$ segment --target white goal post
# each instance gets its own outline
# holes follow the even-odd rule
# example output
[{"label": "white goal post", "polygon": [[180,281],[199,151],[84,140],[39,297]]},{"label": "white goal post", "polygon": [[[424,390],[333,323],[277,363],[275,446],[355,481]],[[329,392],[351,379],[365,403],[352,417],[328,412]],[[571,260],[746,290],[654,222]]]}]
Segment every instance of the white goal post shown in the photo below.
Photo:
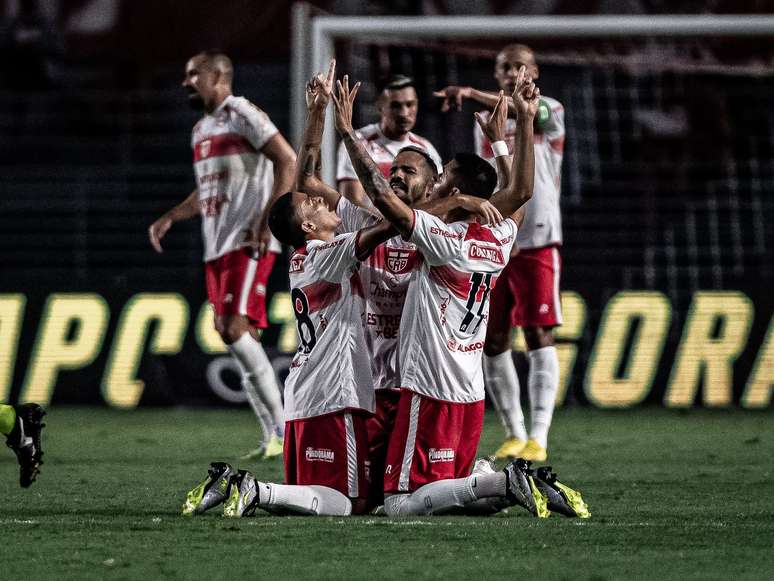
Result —
[{"label": "white goal post", "polygon": [[[305,83],[315,71],[325,71],[330,58],[334,55],[334,41],[341,38],[364,39],[372,41],[422,37],[467,38],[495,37],[512,38],[558,37],[585,38],[661,36],[659,37],[755,37],[774,36],[774,15],[717,15],[571,16],[465,16],[395,17],[312,16],[312,9],[307,3],[297,2],[293,8],[291,79],[291,137],[295,146],[299,145],[306,117],[304,94]],[[330,110],[322,147],[323,177],[329,183],[335,183],[336,138]]]}]

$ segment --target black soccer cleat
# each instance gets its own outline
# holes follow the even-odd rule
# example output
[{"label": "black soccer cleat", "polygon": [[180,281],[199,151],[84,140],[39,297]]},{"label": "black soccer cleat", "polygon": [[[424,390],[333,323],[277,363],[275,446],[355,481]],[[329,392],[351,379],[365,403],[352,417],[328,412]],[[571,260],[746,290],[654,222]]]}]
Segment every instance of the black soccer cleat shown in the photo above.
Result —
[{"label": "black soccer cleat", "polygon": [[25,488],[29,487],[35,480],[40,471],[40,467],[43,463],[42,459],[43,453],[41,446],[41,430],[46,425],[41,422],[46,413],[39,404],[30,403],[14,407],[17,416],[13,429],[7,436],[6,442],[8,447],[12,449],[16,455],[20,466],[20,485]]},{"label": "black soccer cleat", "polygon": [[546,466],[537,469],[533,475],[533,480],[540,491],[547,499],[547,505],[549,510],[563,515],[569,517],[587,518],[591,516],[587,506],[580,493],[557,480],[557,476],[552,470],[550,466]]},{"label": "black soccer cleat", "polygon": [[516,459],[507,465],[503,471],[506,477],[506,497],[512,506],[518,505],[523,507],[534,516],[538,516],[538,511],[529,478],[527,472],[529,469],[529,462],[522,459]]}]

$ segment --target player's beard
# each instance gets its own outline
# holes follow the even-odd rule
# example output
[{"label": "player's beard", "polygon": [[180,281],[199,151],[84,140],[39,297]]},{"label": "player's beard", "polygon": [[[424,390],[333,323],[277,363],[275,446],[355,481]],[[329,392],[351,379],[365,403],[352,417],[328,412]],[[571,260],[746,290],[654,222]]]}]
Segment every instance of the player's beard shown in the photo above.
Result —
[{"label": "player's beard", "polygon": [[189,107],[197,111],[201,111],[204,110],[204,100],[198,92],[192,91],[194,92],[189,92],[187,99]]}]

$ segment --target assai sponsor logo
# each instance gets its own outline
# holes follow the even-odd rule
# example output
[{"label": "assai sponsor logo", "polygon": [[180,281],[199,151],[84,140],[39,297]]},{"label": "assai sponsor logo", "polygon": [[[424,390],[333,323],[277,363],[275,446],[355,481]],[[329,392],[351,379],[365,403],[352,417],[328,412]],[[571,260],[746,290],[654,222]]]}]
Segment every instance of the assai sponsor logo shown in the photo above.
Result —
[{"label": "assai sponsor logo", "polygon": [[454,462],[455,458],[455,453],[454,449],[448,448],[430,448],[428,451],[428,455],[430,463]]},{"label": "assai sponsor logo", "polygon": [[386,263],[389,270],[394,273],[398,274],[404,272],[408,267],[411,256],[411,252],[400,250],[394,250],[388,249]]},{"label": "assai sponsor logo", "polygon": [[335,451],[328,449],[319,449],[315,448],[307,447],[305,451],[305,457],[306,461],[315,462],[319,461],[322,462],[333,463],[335,458]]},{"label": "assai sponsor logo", "polygon": [[502,253],[499,248],[481,245],[474,243],[470,245],[469,250],[468,257],[473,260],[482,260],[496,263],[501,265],[505,263]]}]

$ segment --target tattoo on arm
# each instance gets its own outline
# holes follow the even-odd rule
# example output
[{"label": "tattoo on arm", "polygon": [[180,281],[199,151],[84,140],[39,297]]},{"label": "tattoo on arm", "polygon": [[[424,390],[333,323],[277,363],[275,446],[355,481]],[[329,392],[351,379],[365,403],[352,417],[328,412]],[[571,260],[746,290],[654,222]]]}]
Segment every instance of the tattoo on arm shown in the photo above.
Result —
[{"label": "tattoo on arm", "polygon": [[353,166],[364,189],[372,200],[390,189],[389,183],[384,177],[379,168],[365,149],[363,145],[352,131],[344,135],[343,140]]}]

